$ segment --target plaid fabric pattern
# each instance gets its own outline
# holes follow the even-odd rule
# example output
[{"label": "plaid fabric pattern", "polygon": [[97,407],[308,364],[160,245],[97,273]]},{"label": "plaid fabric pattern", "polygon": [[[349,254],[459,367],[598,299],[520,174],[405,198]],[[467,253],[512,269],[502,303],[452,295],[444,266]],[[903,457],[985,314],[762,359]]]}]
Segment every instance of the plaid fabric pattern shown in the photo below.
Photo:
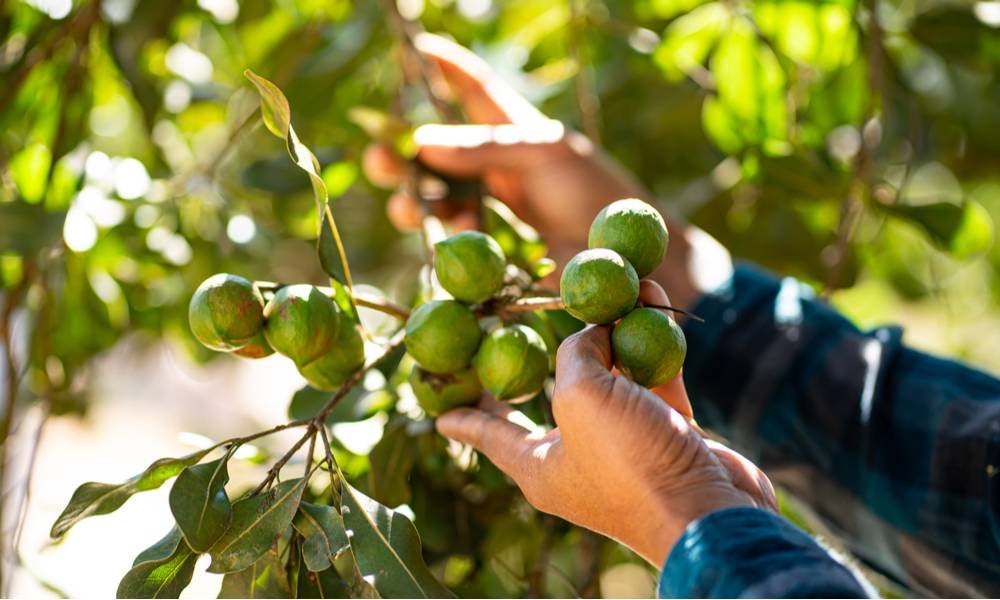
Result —
[{"label": "plaid fabric pattern", "polygon": [[[684,376],[699,422],[721,433],[779,483],[809,504],[860,560],[919,595],[1000,597],[1000,439],[1000,380],[956,362],[935,357],[902,346],[900,329],[889,327],[862,332],[829,306],[813,298],[809,288],[791,279],[778,279],[749,265],[739,265],[727,287],[703,297],[693,309],[706,323],[687,322],[684,327],[689,347]],[[740,596],[736,588],[726,595]]]},{"label": "plaid fabric pattern", "polygon": [[732,508],[711,513],[689,526],[672,551],[661,574],[658,590],[659,597],[701,598],[822,598],[871,597],[875,593],[851,569],[839,562],[809,536],[779,516],[763,510],[750,508]]}]

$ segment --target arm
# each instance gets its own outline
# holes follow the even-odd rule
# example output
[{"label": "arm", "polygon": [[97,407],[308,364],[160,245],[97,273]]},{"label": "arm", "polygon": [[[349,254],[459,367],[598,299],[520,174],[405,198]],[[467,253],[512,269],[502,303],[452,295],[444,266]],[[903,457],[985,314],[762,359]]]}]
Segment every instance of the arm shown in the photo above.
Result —
[{"label": "arm", "polygon": [[701,422],[724,433],[768,469],[770,474],[826,518],[857,555],[915,590],[950,595],[995,595],[1000,589],[1000,518],[1000,486],[995,473],[1000,461],[1000,381],[953,361],[932,357],[902,346],[900,330],[887,327],[863,333],[829,306],[812,298],[809,288],[788,278],[780,280],[749,266],[739,266],[730,284],[702,298],[693,309],[708,322],[684,324],[690,346],[684,374]]}]

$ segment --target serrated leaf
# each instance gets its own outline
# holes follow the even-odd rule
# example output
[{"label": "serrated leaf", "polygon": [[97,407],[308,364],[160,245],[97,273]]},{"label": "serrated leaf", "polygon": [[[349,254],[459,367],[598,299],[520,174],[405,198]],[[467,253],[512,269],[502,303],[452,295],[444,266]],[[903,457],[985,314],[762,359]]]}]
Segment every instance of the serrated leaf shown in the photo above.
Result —
[{"label": "serrated leaf", "polygon": [[229,527],[224,534],[211,549],[212,562],[208,570],[214,573],[229,573],[246,569],[259,559],[274,543],[276,538],[289,527],[297,509],[306,483],[305,479],[300,478],[283,482],[265,493],[235,502],[232,507],[232,520]]},{"label": "serrated leaf", "polygon": [[304,502],[300,504],[298,512],[293,521],[293,525],[303,539],[301,549],[302,557],[309,571],[320,572],[330,568],[338,555],[348,548],[349,543],[342,518],[338,510],[334,507]]},{"label": "serrated leaf", "polygon": [[261,98],[261,105],[262,117],[266,127],[275,135],[283,138],[287,136],[290,128],[290,108],[287,99],[278,87],[270,81],[258,75],[248,68],[244,74],[255,86]]},{"label": "serrated leaf", "polygon": [[230,454],[217,460],[189,467],[182,471],[172,486],[169,497],[170,509],[189,546],[197,552],[206,552],[222,535],[229,525],[232,515],[231,504],[225,490],[225,485],[229,479],[227,464]]},{"label": "serrated leaf", "polygon": [[165,537],[139,554],[135,560],[132,568],[128,571],[119,584],[116,594],[116,598],[178,598],[181,592],[191,581],[198,556],[185,542],[178,527],[174,527]]},{"label": "serrated leaf", "polygon": [[388,424],[382,437],[369,454],[370,468],[368,472],[368,489],[373,498],[387,506],[394,507],[409,502],[411,493],[408,480],[416,458],[416,449],[412,439],[406,432],[406,419],[400,418]]},{"label": "serrated leaf", "polygon": [[271,547],[262,557],[245,569],[234,573],[228,573],[224,576],[218,598],[285,598],[290,597],[291,591],[283,565],[275,547]]},{"label": "serrated leaf", "polygon": [[358,491],[342,478],[341,510],[349,535],[353,555],[363,576],[372,583],[382,597],[423,598],[455,597],[451,592],[434,578],[423,559],[419,535],[412,522],[403,515],[388,508]]},{"label": "serrated leaf", "polygon": [[113,484],[90,482],[83,484],[77,488],[66,507],[54,523],[49,535],[54,538],[61,536],[82,519],[92,516],[108,514],[118,509],[135,493],[159,488],[163,483],[177,475],[187,467],[196,464],[218,445],[178,458],[162,458],[154,462],[141,473],[120,484]]}]

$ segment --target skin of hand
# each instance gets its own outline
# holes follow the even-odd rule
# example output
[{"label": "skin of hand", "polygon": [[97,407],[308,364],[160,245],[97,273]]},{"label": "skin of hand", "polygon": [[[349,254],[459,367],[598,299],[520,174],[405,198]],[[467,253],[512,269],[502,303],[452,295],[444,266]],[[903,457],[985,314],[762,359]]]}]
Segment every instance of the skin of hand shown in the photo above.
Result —
[{"label": "skin of hand", "polygon": [[[433,169],[458,177],[480,177],[489,191],[540,232],[550,247],[550,256],[561,265],[586,246],[591,221],[606,204],[621,198],[636,197],[650,202],[651,194],[629,173],[584,137],[542,114],[488,67],[483,60],[459,45],[436,35],[420,34],[414,42],[423,56],[437,68],[473,125],[426,125],[417,129],[414,136],[419,148],[418,159]],[[687,308],[705,290],[725,279],[732,270],[729,254],[720,244],[703,232],[676,219],[667,219],[671,245],[664,262],[651,277],[669,289],[678,307]],[[362,162],[365,173],[374,184],[389,188],[400,185],[406,171],[405,163],[385,145],[373,144],[365,152]],[[390,198],[387,208],[390,219],[401,229],[418,229],[423,213],[418,201],[400,190]],[[475,227],[474,215],[459,215],[451,225],[459,229]]]},{"label": "skin of hand", "polygon": [[[724,446],[704,439],[689,424],[690,406],[681,376],[655,390],[647,390],[613,371],[609,326],[591,326],[564,341],[559,347],[552,407],[557,427],[545,433],[507,405],[486,398],[478,408],[458,408],[438,418],[436,427],[443,435],[478,448],[515,481],[532,506],[623,542],[655,566],[662,566],[671,549],[691,521],[716,510],[732,507],[758,507],[776,510],[774,491],[765,475],[748,460]],[[643,281],[640,300],[650,304],[666,302],[666,295],[656,283]]]}]

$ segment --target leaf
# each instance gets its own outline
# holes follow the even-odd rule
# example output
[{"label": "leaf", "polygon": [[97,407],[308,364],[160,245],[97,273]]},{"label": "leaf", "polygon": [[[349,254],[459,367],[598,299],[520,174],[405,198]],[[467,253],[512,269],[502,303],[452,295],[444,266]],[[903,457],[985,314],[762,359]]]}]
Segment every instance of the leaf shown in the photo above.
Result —
[{"label": "leaf", "polygon": [[300,561],[296,585],[296,598],[353,598],[349,584],[345,581],[333,567],[317,572],[309,571],[304,561]]},{"label": "leaf", "polygon": [[386,428],[382,437],[369,454],[370,468],[368,472],[369,493],[380,502],[388,506],[393,507],[409,502],[411,495],[408,479],[414,465],[416,453],[412,438],[407,434],[405,417],[392,420]]},{"label": "leaf", "polygon": [[494,237],[509,260],[521,267],[530,271],[535,263],[545,257],[548,252],[548,248],[537,231],[521,219],[506,205],[493,197],[484,197],[482,211],[482,223],[484,232]]},{"label": "leaf", "polygon": [[245,569],[234,573],[228,573],[224,576],[218,598],[290,598],[291,592],[283,564],[280,559],[276,548],[272,546],[262,557]]},{"label": "leaf", "polygon": [[412,523],[405,516],[382,505],[353,488],[345,479],[341,478],[342,487],[341,510],[351,543],[352,551],[361,572],[374,586],[382,597],[427,598],[455,597],[452,593],[435,579],[423,560],[418,532]]},{"label": "leaf", "polygon": [[978,202],[966,201],[960,204],[941,202],[917,205],[900,204],[890,205],[877,205],[890,214],[907,220],[919,226],[934,243],[960,258],[969,257],[989,250],[993,243],[993,224],[989,214]]},{"label": "leaf", "polygon": [[298,512],[293,521],[293,526],[303,538],[302,549],[302,557],[309,571],[318,572],[331,568],[334,559],[349,547],[349,542],[342,517],[334,507],[304,502],[300,504]]},{"label": "leaf", "polygon": [[116,598],[178,598],[181,592],[191,581],[198,556],[185,542],[178,527],[174,527],[165,537],[139,554],[132,566],[120,582],[116,594]]},{"label": "leaf", "polygon": [[49,536],[56,538],[61,536],[82,519],[92,516],[108,514],[118,509],[135,493],[159,488],[163,483],[177,475],[187,467],[197,463],[219,444],[179,458],[162,458],[154,462],[141,473],[120,484],[111,484],[95,482],[84,483],[76,489],[68,504],[52,526]]},{"label": "leaf", "polygon": [[224,534],[211,549],[212,562],[208,571],[214,573],[228,573],[243,570],[250,566],[274,544],[276,538],[289,527],[298,507],[306,483],[305,479],[300,478],[281,483],[265,493],[233,503],[231,524]]},{"label": "leaf", "polygon": [[230,454],[214,461],[189,467],[181,472],[170,491],[169,502],[172,514],[190,547],[197,552],[206,552],[223,534],[229,525],[232,515],[232,507],[225,490],[225,485],[229,479],[227,464]]},{"label": "leaf", "polygon": [[39,203],[45,194],[52,160],[51,150],[44,143],[35,143],[29,145],[10,158],[9,167],[10,176],[24,201],[33,204]]},{"label": "leaf", "polygon": [[[350,290],[353,286],[345,250],[329,204],[329,195],[323,178],[320,172],[320,164],[316,157],[300,140],[290,122],[291,116],[288,102],[281,90],[271,82],[248,69],[243,73],[256,87],[261,97],[263,118],[269,130],[276,135],[285,139],[287,150],[294,163],[302,169],[309,177],[319,217],[319,230],[317,234],[317,249],[324,271],[335,280],[345,282]],[[337,261],[323,259],[324,247],[323,236],[324,232],[328,237],[328,242],[336,251]]]},{"label": "leaf", "polygon": [[661,43],[654,53],[654,59],[669,80],[678,81],[686,74],[701,67],[714,47],[721,33],[732,16],[731,11],[721,2],[713,2],[697,8],[673,21],[666,29]]},{"label": "leaf", "polygon": [[276,136],[284,138],[288,136],[291,116],[289,103],[284,95],[278,87],[270,81],[256,74],[251,70],[247,69],[243,73],[255,86],[261,98],[261,105],[262,117],[266,127]]}]

